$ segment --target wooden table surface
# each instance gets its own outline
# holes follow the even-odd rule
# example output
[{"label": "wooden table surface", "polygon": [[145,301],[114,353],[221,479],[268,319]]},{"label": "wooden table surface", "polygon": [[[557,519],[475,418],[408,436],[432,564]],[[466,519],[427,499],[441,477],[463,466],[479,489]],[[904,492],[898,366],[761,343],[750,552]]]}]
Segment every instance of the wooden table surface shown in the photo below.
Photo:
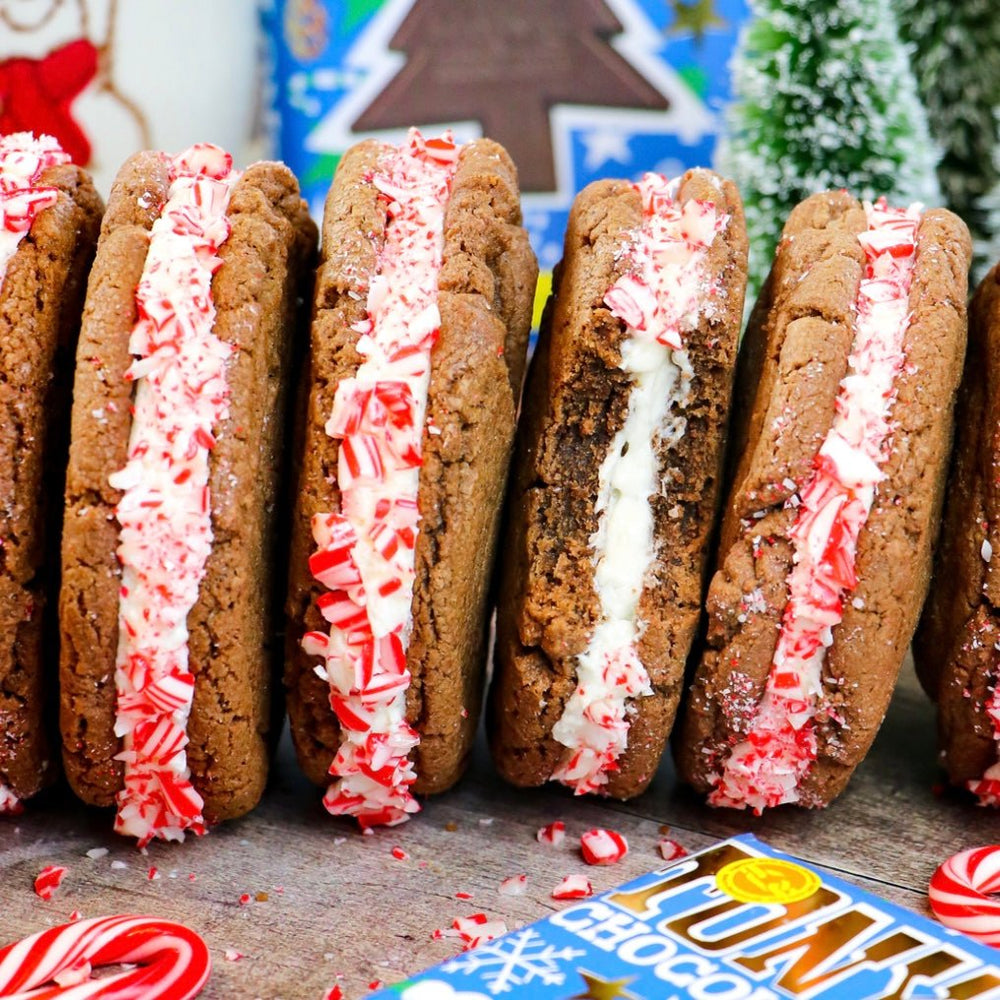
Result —
[{"label": "wooden table surface", "polygon": [[[110,832],[110,813],[81,808],[66,791],[57,791],[16,818],[0,820],[0,872],[4,904],[0,910],[0,943],[67,920],[74,909],[86,917],[115,913],[138,913],[180,920],[203,934],[211,948],[214,968],[203,998],[319,998],[338,981],[346,998],[363,997],[376,979],[388,984],[459,951],[460,941],[431,939],[434,929],[449,927],[454,918],[482,911],[514,928],[563,906],[550,898],[551,889],[568,873],[586,873],[598,892],[659,866],[658,842],[664,830],[690,851],[744,830],[906,907],[926,912],[926,884],[936,865],[961,848],[1000,841],[1000,816],[938,787],[933,712],[907,666],[876,744],[844,795],[825,811],[811,812],[785,807],[758,818],[734,811],[710,810],[676,782],[671,764],[665,761],[648,793],[628,804],[576,798],[559,786],[521,792],[500,783],[481,740],[468,775],[455,790],[426,803],[423,813],[405,825],[362,837],[350,823],[327,816],[316,792],[298,772],[289,743],[283,741],[266,798],[252,815],[180,845],[154,844],[144,854]],[[579,833],[599,825],[625,833],[631,850],[620,865],[591,869],[578,858]],[[66,866],[65,881],[49,902],[35,896],[32,882],[44,865]],[[553,820],[565,821],[568,836],[560,848],[538,844],[535,831]],[[501,879],[526,872],[526,894],[500,895]],[[391,850],[398,845],[409,857],[397,860]]]}]

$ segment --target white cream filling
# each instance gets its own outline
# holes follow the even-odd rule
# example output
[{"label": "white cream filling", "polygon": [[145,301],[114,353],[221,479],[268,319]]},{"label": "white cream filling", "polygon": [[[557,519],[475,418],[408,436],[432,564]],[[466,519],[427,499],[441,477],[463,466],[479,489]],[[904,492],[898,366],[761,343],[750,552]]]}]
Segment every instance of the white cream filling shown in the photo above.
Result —
[{"label": "white cream filling", "polygon": [[711,205],[692,201],[677,205],[678,183],[650,174],[637,186],[643,201],[645,222],[633,246],[624,248],[631,265],[604,299],[614,315],[626,322],[629,334],[622,340],[620,369],[632,377],[625,423],[614,437],[598,473],[597,529],[591,537],[594,590],[600,607],[597,623],[576,663],[576,686],[551,734],[571,752],[552,777],[573,786],[578,794],[599,789],[627,744],[631,699],[653,694],[648,674],[636,650],[645,627],[638,610],[646,579],[657,558],[654,517],[650,498],[661,492],[663,479],[657,452],[664,446],[675,447],[687,429],[683,410],[689,400],[693,371],[681,334],[695,328],[711,294],[705,283],[704,259],[717,231],[729,222]]},{"label": "white cream filling", "polygon": [[[673,351],[661,344],[627,340],[622,346],[622,369],[635,377],[625,423],[615,436],[600,467],[598,497],[595,508],[600,515],[597,530],[589,539],[593,548],[594,584],[600,606],[600,619],[577,663],[578,687],[553,730],[553,737],[568,747],[578,746],[581,731],[589,724],[583,714],[589,703],[618,696],[616,685],[608,683],[605,665],[618,650],[637,643],[643,628],[637,614],[646,575],[656,556],[653,512],[648,498],[659,491],[659,465],[655,449],[663,439],[683,435],[685,421],[668,419],[673,409],[685,404],[690,385],[690,371],[685,351]],[[646,695],[653,693],[647,680],[635,694]]]}]

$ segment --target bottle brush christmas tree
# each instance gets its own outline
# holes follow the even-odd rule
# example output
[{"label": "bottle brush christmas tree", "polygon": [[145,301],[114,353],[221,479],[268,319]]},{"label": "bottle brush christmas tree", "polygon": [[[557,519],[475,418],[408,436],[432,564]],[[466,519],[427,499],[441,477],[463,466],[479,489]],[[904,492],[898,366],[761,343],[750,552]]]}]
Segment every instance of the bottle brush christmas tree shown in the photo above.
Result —
[{"label": "bottle brush christmas tree", "polygon": [[1000,180],[1000,157],[995,151],[1000,135],[1000,119],[996,116],[1000,103],[1000,8],[995,0],[895,0],[901,36],[912,45],[912,63],[920,95],[928,113],[930,131],[944,151],[937,170],[945,203],[968,223],[977,246],[977,269],[981,271],[995,261],[985,259],[990,240],[1000,241],[996,218],[990,225],[989,204],[982,201]]},{"label": "bottle brush christmas tree", "polygon": [[753,17],[744,30],[732,61],[734,102],[728,111],[727,136],[720,144],[716,165],[737,183],[744,199],[750,242],[750,301],[767,274],[780,231],[791,209],[806,196],[820,190],[845,188],[861,199],[885,195],[890,202],[939,204],[940,192],[935,171],[939,153],[929,136],[927,120],[889,0],[750,0]]},{"label": "bottle brush christmas tree", "polygon": [[[975,259],[975,279],[980,280],[994,264],[1000,263],[1000,139],[993,146],[991,161],[995,178],[993,185],[975,204],[976,216],[979,221],[981,235],[974,241]],[[1000,134],[1000,105],[994,115],[997,130]]]}]

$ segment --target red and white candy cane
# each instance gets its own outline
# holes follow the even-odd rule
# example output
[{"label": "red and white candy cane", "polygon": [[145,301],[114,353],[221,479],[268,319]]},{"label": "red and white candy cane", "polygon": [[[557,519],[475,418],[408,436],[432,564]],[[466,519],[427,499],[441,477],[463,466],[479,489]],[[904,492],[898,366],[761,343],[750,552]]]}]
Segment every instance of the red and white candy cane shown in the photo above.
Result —
[{"label": "red and white candy cane", "polygon": [[[211,967],[209,951],[201,937],[181,924],[142,916],[109,916],[82,920],[44,930],[0,950],[0,997],[16,1000],[187,1000],[198,995],[208,978]],[[127,963],[136,966],[95,980],[89,975],[95,967]]]},{"label": "red and white candy cane", "polygon": [[954,855],[940,865],[930,880],[928,893],[931,909],[940,921],[947,926],[965,933],[986,944],[1000,946],[1000,900],[992,895],[1000,891],[1000,845],[990,845],[964,851]]}]

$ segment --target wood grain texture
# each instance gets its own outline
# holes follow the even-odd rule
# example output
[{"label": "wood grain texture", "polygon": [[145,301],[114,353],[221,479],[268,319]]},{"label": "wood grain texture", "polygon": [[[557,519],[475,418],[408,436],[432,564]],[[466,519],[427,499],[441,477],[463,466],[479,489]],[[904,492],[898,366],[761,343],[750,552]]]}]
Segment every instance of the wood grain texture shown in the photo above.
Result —
[{"label": "wood grain texture", "polygon": [[[423,813],[404,826],[362,837],[350,823],[326,816],[314,787],[298,772],[288,740],[282,745],[269,789],[257,811],[182,845],[153,844],[145,855],[111,832],[111,812],[82,808],[62,789],[39,798],[22,817],[0,819],[0,944],[64,921],[75,908],[86,917],[127,911],[182,920],[207,938],[215,967],[202,998],[318,998],[338,980],[347,999],[364,997],[372,980],[391,983],[459,951],[457,940],[431,941],[432,930],[449,926],[453,918],[482,911],[514,928],[563,907],[548,895],[565,874],[585,872],[597,893],[659,866],[660,826],[690,851],[745,830],[904,907],[926,913],[926,883],[938,863],[961,848],[1000,841],[1000,813],[981,809],[955,793],[936,796],[931,789],[941,778],[936,762],[934,714],[908,666],[875,745],[843,796],[823,812],[781,807],[760,818],[730,810],[710,810],[676,782],[671,763],[664,763],[647,793],[627,803],[575,798],[557,786],[518,791],[499,782],[480,739],[469,773],[457,788],[428,802]],[[612,868],[587,868],[578,856],[578,835],[596,825],[624,832],[632,849],[622,863]],[[67,878],[51,900],[43,903],[31,889],[36,874],[49,863],[67,866]],[[559,849],[536,843],[536,829],[558,818],[566,822],[567,839]],[[529,890],[524,896],[499,895],[500,879],[524,872]],[[242,893],[267,893],[266,901],[238,904]],[[390,851],[398,844],[411,856],[396,861]],[[245,954],[238,962],[224,960],[230,947]],[[110,853],[92,860],[85,852],[104,846]],[[456,900],[457,891],[472,892],[472,900]],[[150,865],[157,867],[160,878],[148,879]]]}]

